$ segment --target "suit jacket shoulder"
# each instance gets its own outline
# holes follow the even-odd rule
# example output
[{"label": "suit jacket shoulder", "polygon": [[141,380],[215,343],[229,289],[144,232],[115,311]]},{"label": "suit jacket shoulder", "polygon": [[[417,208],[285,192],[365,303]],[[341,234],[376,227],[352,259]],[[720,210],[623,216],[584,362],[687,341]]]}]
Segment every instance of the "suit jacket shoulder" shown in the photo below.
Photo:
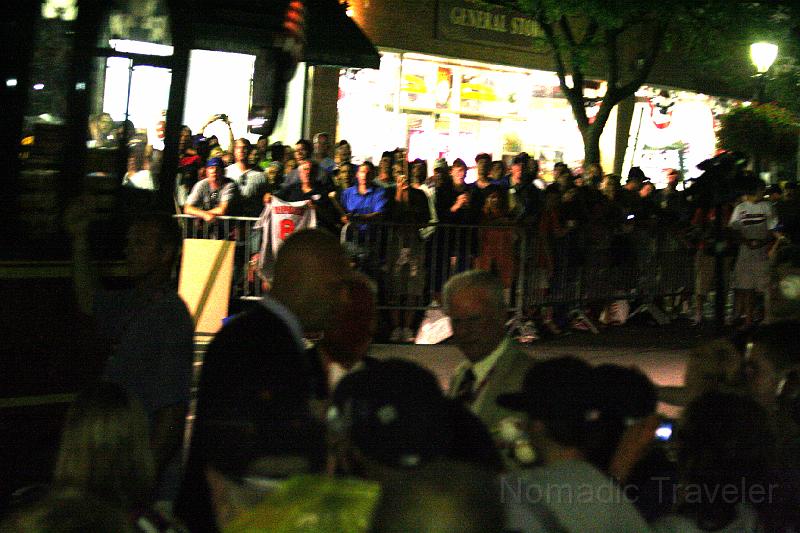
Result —
[{"label": "suit jacket shoulder", "polygon": [[[535,359],[511,342],[500,356],[495,366],[478,396],[472,404],[471,409],[484,423],[489,431],[494,430],[501,420],[508,417],[524,417],[521,413],[504,409],[496,404],[497,395],[510,392],[516,392],[521,389],[524,376]],[[467,364],[462,364],[458,369],[454,378],[451,383],[451,393],[456,390]]]}]

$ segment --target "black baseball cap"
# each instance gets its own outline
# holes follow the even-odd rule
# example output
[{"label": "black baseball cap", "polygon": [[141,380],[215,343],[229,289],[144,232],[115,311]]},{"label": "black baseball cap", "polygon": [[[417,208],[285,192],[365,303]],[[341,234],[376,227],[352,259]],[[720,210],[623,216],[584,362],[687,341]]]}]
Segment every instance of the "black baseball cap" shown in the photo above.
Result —
[{"label": "black baseball cap", "polygon": [[546,420],[562,419],[579,420],[590,420],[600,405],[591,365],[574,356],[563,356],[534,363],[524,377],[521,391],[499,395],[496,400],[497,404],[508,409],[526,413],[531,419]]},{"label": "black baseball cap", "polygon": [[345,376],[335,389],[328,420],[330,430],[348,432],[351,441],[364,455],[384,465],[399,468],[416,467],[434,458],[447,455],[452,441],[452,430],[448,418],[449,409],[436,377],[432,373],[416,364],[400,359],[389,359],[382,361],[372,361],[363,368]]},{"label": "black baseball cap", "polygon": [[600,409],[604,419],[634,420],[645,417],[655,412],[657,406],[658,394],[654,384],[640,369],[613,364],[602,364],[593,369],[594,380],[597,386]]}]

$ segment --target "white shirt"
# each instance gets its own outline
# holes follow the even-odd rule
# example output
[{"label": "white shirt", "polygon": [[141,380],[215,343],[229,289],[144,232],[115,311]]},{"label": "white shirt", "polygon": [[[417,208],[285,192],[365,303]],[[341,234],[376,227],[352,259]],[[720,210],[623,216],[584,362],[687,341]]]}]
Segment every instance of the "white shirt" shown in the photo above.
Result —
[{"label": "white shirt", "polygon": [[493,369],[502,353],[506,350],[510,341],[510,337],[505,337],[498,345],[493,352],[483,359],[472,365],[472,369],[475,376],[475,381],[473,387],[473,392],[478,390],[486,380]]},{"label": "white shirt", "polygon": [[123,185],[140,189],[155,190],[155,183],[150,170],[141,170],[128,177],[123,180]]},{"label": "white shirt", "polygon": [[769,202],[765,201],[754,202],[744,201],[736,206],[731,216],[729,226],[742,233],[742,238],[756,240],[765,240],[769,235],[769,231],[774,230],[778,222],[777,218],[773,209]]}]

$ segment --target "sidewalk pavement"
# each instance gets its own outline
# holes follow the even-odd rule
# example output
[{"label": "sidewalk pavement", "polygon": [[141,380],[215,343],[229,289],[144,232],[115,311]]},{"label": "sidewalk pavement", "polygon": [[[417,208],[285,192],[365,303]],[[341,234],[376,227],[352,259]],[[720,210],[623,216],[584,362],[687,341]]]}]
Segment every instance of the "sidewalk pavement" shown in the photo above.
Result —
[{"label": "sidewalk pavement", "polygon": [[[682,387],[687,358],[691,349],[713,338],[713,331],[709,328],[692,327],[686,320],[677,320],[662,326],[651,325],[646,323],[632,323],[617,327],[609,327],[602,330],[596,335],[586,331],[577,331],[553,338],[547,338],[521,346],[534,357],[552,357],[569,354],[584,358],[593,364],[613,363],[627,366],[635,365],[642,369],[658,387]],[[438,378],[443,388],[447,388],[451,377],[462,358],[457,348],[446,341],[437,345],[389,344],[373,344],[372,354],[379,358],[398,357],[411,360],[431,370]],[[661,402],[658,411],[669,417],[677,417],[681,409]]]}]

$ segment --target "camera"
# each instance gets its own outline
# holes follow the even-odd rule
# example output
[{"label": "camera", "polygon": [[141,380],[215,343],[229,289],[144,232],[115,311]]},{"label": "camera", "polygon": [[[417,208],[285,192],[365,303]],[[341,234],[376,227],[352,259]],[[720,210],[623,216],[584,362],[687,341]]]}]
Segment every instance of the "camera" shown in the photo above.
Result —
[{"label": "camera", "polygon": [[662,421],[658,427],[655,432],[655,437],[658,441],[665,442],[669,441],[673,434],[673,423],[670,421]]}]

